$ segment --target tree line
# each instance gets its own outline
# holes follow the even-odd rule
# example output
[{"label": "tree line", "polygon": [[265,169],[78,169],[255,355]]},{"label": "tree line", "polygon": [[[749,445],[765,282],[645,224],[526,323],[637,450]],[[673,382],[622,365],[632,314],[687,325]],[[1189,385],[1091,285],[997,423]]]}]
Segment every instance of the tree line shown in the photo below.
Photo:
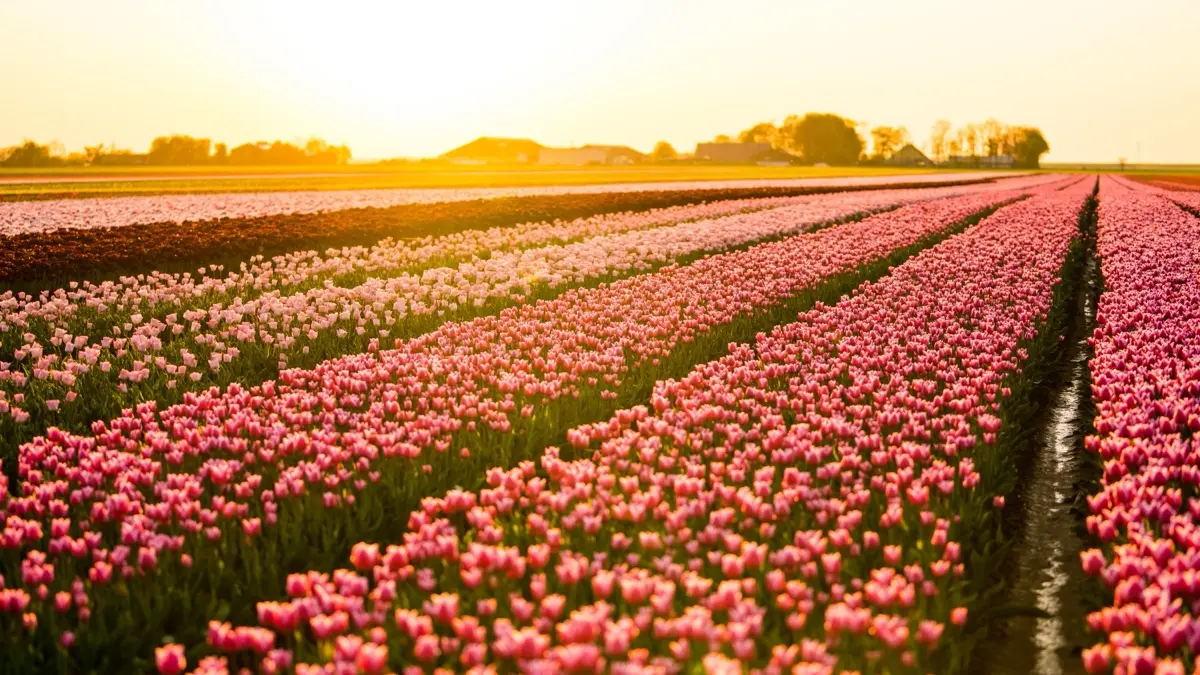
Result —
[{"label": "tree line", "polygon": [[185,135],[172,135],[154,138],[147,153],[142,154],[101,144],[85,147],[83,151],[67,153],[60,143],[41,144],[28,140],[19,145],[0,149],[0,167],[26,168],[80,166],[221,166],[339,165],[347,163],[352,156],[350,148],[345,145],[334,146],[319,138],[312,138],[302,146],[278,140],[241,144],[231,149],[224,143],[213,143],[209,138],[197,138]]},{"label": "tree line", "polygon": [[[732,137],[723,134],[715,137],[713,142],[760,142],[795,155],[802,163],[837,165],[873,164],[886,162],[913,139],[906,128],[882,125],[873,127],[830,113],[808,113],[802,116],[790,115],[780,123],[764,122],[756,124]],[[1041,155],[1049,151],[1049,145],[1041,131],[1035,127],[1012,126],[990,119],[981,123],[971,123],[955,130],[948,121],[940,120],[935,123],[925,148],[930,158],[937,163],[973,164],[986,157],[1012,156],[1015,168],[1038,168]],[[653,161],[671,161],[679,155],[669,143],[660,140],[650,155]]]}]

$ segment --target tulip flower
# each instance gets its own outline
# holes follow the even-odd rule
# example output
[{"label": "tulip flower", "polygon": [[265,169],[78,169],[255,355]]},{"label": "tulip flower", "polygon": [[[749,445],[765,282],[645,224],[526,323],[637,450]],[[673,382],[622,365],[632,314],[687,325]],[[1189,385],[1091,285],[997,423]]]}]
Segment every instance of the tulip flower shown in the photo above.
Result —
[{"label": "tulip flower", "polygon": [[[966,440],[991,433],[975,422],[991,408],[961,402],[1000,393],[1004,382],[1019,375],[1029,351],[1019,351],[1053,308],[1053,290],[1070,247],[1079,240],[1076,222],[1087,184],[1047,192],[999,211],[834,305],[820,305],[682,378],[657,383],[651,402],[569,430],[577,459],[567,460],[556,447],[533,463],[496,467],[479,476],[482,489],[427,496],[381,555],[379,545],[352,546],[348,569],[287,577],[287,597],[259,605],[259,622],[273,631],[289,610],[309,619],[301,641],[330,641],[343,662],[360,660],[368,644],[412,649],[410,661],[591,671],[681,660],[725,666],[729,653],[758,664],[864,670],[886,655],[905,668],[928,670],[947,626],[965,626],[970,611],[963,512],[986,499],[971,491],[989,483],[973,454],[984,446]],[[763,625],[797,632],[794,654],[763,643]],[[331,386],[352,397],[372,392],[376,383],[332,378]],[[234,476],[220,498],[203,507],[220,510],[237,501]],[[316,438],[292,434],[286,453],[308,452]],[[339,472],[329,472],[325,495],[341,489]],[[1142,542],[1152,558],[1172,552],[1161,544]],[[524,386],[512,378],[494,383],[513,394]],[[507,399],[496,410],[519,415],[520,405]],[[329,654],[329,646],[304,644],[305,654]],[[912,380],[896,377],[892,386],[890,368],[921,375]],[[404,462],[411,451],[397,442],[393,461]],[[1179,631],[1162,630],[1162,644],[1174,646]]]},{"label": "tulip flower", "polygon": [[187,662],[184,655],[184,646],[177,644],[169,644],[155,649],[155,661],[158,671],[163,675],[177,675],[183,672],[186,667]]}]

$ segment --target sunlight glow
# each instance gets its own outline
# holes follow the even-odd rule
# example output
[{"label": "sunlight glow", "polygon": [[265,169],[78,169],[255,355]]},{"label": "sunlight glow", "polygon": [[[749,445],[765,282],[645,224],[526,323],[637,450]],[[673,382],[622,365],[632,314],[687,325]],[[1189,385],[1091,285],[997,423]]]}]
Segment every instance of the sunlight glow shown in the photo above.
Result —
[{"label": "sunlight glow", "polygon": [[101,4],[62,0],[0,5],[0,62],[10,95],[0,110],[0,146],[28,137],[77,147],[102,141],[144,148],[155,135],[179,132],[237,143],[265,138],[301,139],[314,134],[352,146],[358,158],[434,155],[480,135],[528,136],[547,144],[624,143],[646,150],[661,138],[683,147],[793,113],[829,110],[870,124],[905,125],[920,142],[941,117],[958,125],[988,119],[1041,126],[1052,145],[1047,161],[1183,161],[1200,159],[1200,136],[1188,132],[1200,95],[1188,46],[1200,21],[1200,2],[1163,0],[1150,7],[1114,2],[1013,0],[999,13],[992,4],[932,0],[848,3],[680,0],[383,2],[360,0],[330,3],[221,0],[198,3],[122,0]]}]

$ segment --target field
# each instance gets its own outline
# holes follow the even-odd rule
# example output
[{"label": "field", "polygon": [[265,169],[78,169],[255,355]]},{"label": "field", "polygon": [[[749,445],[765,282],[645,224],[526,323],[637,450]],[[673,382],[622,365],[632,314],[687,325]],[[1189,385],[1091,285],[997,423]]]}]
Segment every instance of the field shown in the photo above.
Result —
[{"label": "field", "polygon": [[1136,176],[1137,180],[1161,187],[1173,190],[1200,190],[1200,175],[1190,174],[1159,174],[1155,173],[1142,176]]},{"label": "field", "polygon": [[0,201],[11,200],[169,194],[407,188],[463,188],[574,185],[678,181],[769,180],[858,176],[918,175],[935,173],[939,170],[896,167],[767,167],[745,166],[657,166],[568,168],[532,165],[452,165],[441,163],[414,163],[410,165],[362,164],[328,167],[152,167],[55,169],[32,171],[28,169],[0,169]]},{"label": "field", "polygon": [[215,672],[301,673],[598,672],[643,673],[1188,673],[1200,654],[1200,194],[1161,181],[1062,173],[841,173],[691,169],[558,172],[410,172],[144,179],[1,184],[0,249],[0,673]]}]

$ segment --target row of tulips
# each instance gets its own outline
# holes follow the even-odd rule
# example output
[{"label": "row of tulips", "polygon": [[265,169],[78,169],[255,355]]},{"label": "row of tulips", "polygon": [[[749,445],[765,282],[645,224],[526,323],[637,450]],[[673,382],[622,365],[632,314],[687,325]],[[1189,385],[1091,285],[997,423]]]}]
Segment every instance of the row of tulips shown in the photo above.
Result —
[{"label": "row of tulips", "polygon": [[[201,277],[161,275],[149,280],[82,286],[35,298],[10,295],[1,298],[0,367],[0,431],[9,441],[0,456],[11,456],[17,445],[52,426],[75,431],[86,430],[93,420],[109,418],[138,401],[178,402],[185,393],[237,382],[250,385],[273,377],[289,366],[308,366],[342,354],[362,352],[372,344],[418,335],[447,320],[469,318],[557,294],[570,287],[584,287],[689,260],[695,256],[801,232],[816,225],[946,195],[946,190],[969,190],[977,196],[966,207],[975,209],[1013,197],[1012,191],[989,188],[875,191],[772,200],[763,203],[738,201],[670,210],[666,212],[484,231],[419,242],[414,246],[392,243],[314,258],[283,258],[259,265],[240,275]],[[532,245],[452,264],[457,254],[478,253],[483,245],[502,242]],[[367,272],[377,275],[357,285],[337,286],[329,276]],[[408,271],[424,260],[451,264]],[[308,276],[313,282],[294,285]]]},{"label": "row of tulips", "polygon": [[76,305],[101,306],[130,314],[164,306],[178,309],[186,300],[209,297],[227,299],[274,290],[284,290],[347,274],[424,268],[485,256],[490,252],[565,243],[586,237],[660,226],[788,205],[803,197],[783,196],[752,199],[733,199],[631,211],[598,214],[567,220],[529,222],[397,239],[387,238],[371,246],[349,246],[324,250],[299,250],[268,258],[258,257],[231,271],[215,265],[188,272],[154,272],[92,283],[85,280],[63,288],[36,293],[9,291],[0,296],[7,316],[17,313],[40,319],[42,314],[55,314],[54,319],[70,318]]},{"label": "row of tulips", "polygon": [[213,620],[202,646],[165,645],[155,652],[159,672],[224,672],[232,665],[253,664],[260,672],[341,673],[492,671],[670,673],[684,672],[843,673],[949,672],[964,667],[974,595],[977,532],[994,533],[1010,477],[996,474],[1003,467],[1010,398],[1024,390],[1022,367],[1059,341],[1049,317],[1066,310],[1060,273],[1079,244],[1078,218],[1091,186],[1080,186],[1006,207],[967,232],[939,244],[833,306],[820,306],[678,379],[658,383],[649,404],[621,410],[605,422],[581,425],[568,434],[571,451],[547,448],[540,461],[492,469],[479,490],[454,490],[424,500],[392,543],[360,543],[352,548],[349,568],[288,575],[284,596],[258,603],[254,627]]},{"label": "row of tulips", "polygon": [[59,230],[0,236],[0,282],[10,288],[36,292],[65,286],[69,281],[100,280],[166,271],[190,272],[202,267],[224,266],[234,269],[264,256],[348,246],[370,246],[386,238],[411,238],[529,222],[565,220],[596,215],[736,199],[770,198],[824,193],[988,183],[986,177],[951,182],[792,187],[752,187],[739,184],[710,184],[702,189],[510,197],[451,202],[419,203],[383,208],[363,208],[317,213],[235,218]]},{"label": "row of tulips", "polygon": [[[198,273],[154,273],[98,283],[72,283],[66,288],[34,294],[8,292],[0,296],[0,402],[12,403],[16,393],[24,398],[6,411],[17,422],[33,417],[29,428],[10,434],[13,448],[22,436],[40,433],[46,423],[69,427],[75,418],[85,424],[134,400],[163,400],[164,395],[222,384],[248,359],[265,355],[254,352],[243,355],[239,346],[261,339],[274,347],[265,354],[278,363],[311,347],[310,328],[268,310],[260,316],[255,309],[269,302],[279,307],[318,306],[325,301],[304,291],[318,289],[340,299],[332,313],[351,308],[359,321],[341,331],[338,344],[318,351],[355,353],[364,348],[368,317],[359,316],[362,300],[353,288],[341,288],[347,275],[369,273],[384,278],[430,271],[434,280],[489,252],[570,243],[592,236],[632,231],[783,206],[804,198],[784,197],[755,200],[730,200],[638,212],[600,215],[566,222],[532,223],[396,241],[389,239],[371,247],[349,247],[324,253],[304,251],[253,262],[229,274],[217,267],[200,269]],[[371,338],[412,329],[398,316],[390,324],[372,326]],[[72,411],[80,391],[102,392],[81,402],[93,410]],[[245,366],[250,372],[263,371],[261,364]],[[38,415],[38,408],[48,406],[49,416]],[[254,301],[265,293],[273,293],[269,300]]]},{"label": "row of tulips", "polygon": [[[97,283],[76,281],[65,288],[38,293],[8,291],[0,296],[5,322],[40,335],[58,328],[70,331],[80,331],[79,307],[94,307],[126,317],[136,313],[161,316],[212,301],[227,302],[276,290],[283,292],[303,286],[321,285],[325,279],[334,278],[342,286],[348,277],[385,276],[487,257],[492,253],[574,242],[586,238],[812,202],[843,199],[850,195],[825,194],[724,200],[645,210],[601,214],[573,219],[522,223],[397,240],[388,238],[372,246],[351,246],[320,251],[302,250],[254,261],[229,272],[219,266],[201,268],[198,273],[154,272]],[[1026,188],[1057,180],[1052,176],[1032,176],[970,186],[886,191],[860,195],[863,211],[984,190]]]},{"label": "row of tulips", "polygon": [[1111,177],[1111,182],[1116,186],[1144,194],[1156,194],[1168,199],[1189,210],[1194,213],[1200,213],[1200,190],[1190,189],[1185,185],[1163,181],[1136,181],[1121,177]]},{"label": "row of tulips", "polygon": [[1091,673],[1185,673],[1200,665],[1200,469],[1200,221],[1147,186],[1106,178],[1101,194],[1098,246],[1105,289],[1100,298],[1092,344],[1095,354],[1090,363],[1092,396],[1096,407],[1093,433],[1084,442],[1099,466],[1098,484],[1088,499],[1087,531],[1100,545],[1081,554],[1083,571],[1098,578],[1107,592],[1107,604],[1088,616],[1088,627],[1101,634],[1103,640],[1083,653],[1084,664]]},{"label": "row of tulips", "polygon": [[[290,370],[261,386],[188,394],[183,404],[160,410],[148,402],[81,437],[54,430],[22,448],[11,497],[1,505],[0,569],[9,581],[10,616],[42,617],[35,632],[11,645],[12,652],[43,659],[67,639],[82,664],[138,653],[149,624],[183,637],[202,615],[243,619],[246,610],[223,600],[282,590],[280,572],[328,559],[330,566],[349,549],[348,533],[383,531],[426,496],[453,485],[477,486],[485,468],[532,457],[558,429],[607,416],[612,399],[672,365],[701,363],[735,336],[726,330],[760,316],[768,327],[813,298],[830,278],[854,281],[866,266],[882,271],[895,255],[948,232],[989,202],[973,196],[914,205],[858,221],[590,289],[464,323],[449,324],[391,350],[341,358],[310,371]],[[59,609],[59,592],[76,595]]]},{"label": "row of tulips", "polygon": [[0,202],[0,236],[45,232],[62,229],[110,228],[141,224],[192,222],[225,218],[251,218],[296,214],[309,214],[368,208],[386,208],[400,205],[480,200],[510,197],[704,190],[734,188],[836,188],[868,185],[885,186],[917,182],[930,185],[996,177],[1001,174],[962,173],[919,176],[863,176],[805,179],[732,181],[708,181],[441,189],[421,188],[158,195],[150,196]]}]

